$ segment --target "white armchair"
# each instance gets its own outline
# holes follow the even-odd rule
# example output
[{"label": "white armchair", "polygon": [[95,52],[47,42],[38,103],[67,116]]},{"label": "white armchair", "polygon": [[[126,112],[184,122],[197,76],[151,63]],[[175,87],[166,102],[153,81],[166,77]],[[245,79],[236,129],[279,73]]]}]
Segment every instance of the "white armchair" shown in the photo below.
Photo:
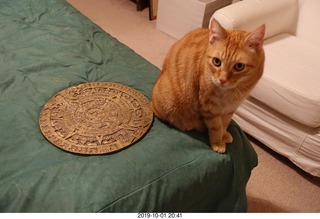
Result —
[{"label": "white armchair", "polygon": [[262,24],[266,23],[266,31],[264,47],[266,56],[264,74],[260,81],[247,99],[236,112],[234,118],[244,131],[274,150],[287,157],[298,166],[310,174],[320,177],[320,36],[320,0],[244,0],[216,11],[212,16],[228,29],[238,29],[251,31]]}]

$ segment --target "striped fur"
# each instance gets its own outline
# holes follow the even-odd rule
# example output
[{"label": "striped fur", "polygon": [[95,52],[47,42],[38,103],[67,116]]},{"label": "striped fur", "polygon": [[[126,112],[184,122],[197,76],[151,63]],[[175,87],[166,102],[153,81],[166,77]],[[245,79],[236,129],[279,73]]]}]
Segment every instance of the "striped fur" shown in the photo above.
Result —
[{"label": "striped fur", "polygon": [[262,76],[264,63],[264,53],[262,48],[265,26],[263,25],[251,33],[233,30],[229,31],[222,28],[218,22],[213,19],[209,29],[203,28],[192,31],[172,46],[164,61],[163,68],[153,88],[152,95],[151,108],[157,117],[162,120],[167,121],[181,130],[186,131],[194,129],[199,130],[207,130],[210,138],[210,142],[212,149],[220,153],[226,152],[226,143],[232,143],[232,136],[227,131],[227,127],[233,114],[237,108],[246,97]]}]

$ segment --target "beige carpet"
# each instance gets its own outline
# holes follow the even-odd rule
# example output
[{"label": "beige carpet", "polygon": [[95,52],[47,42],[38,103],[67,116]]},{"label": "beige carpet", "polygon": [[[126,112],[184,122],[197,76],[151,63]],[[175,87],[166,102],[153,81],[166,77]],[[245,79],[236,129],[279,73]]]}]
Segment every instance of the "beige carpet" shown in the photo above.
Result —
[{"label": "beige carpet", "polygon": [[[248,212],[320,212],[320,179],[312,177],[293,165],[291,162],[252,139],[251,140],[259,158],[259,165],[253,172],[247,187],[248,201]],[[136,5],[129,0],[67,0],[85,15],[102,28],[120,41],[128,46],[147,60],[161,69],[162,64],[166,53],[170,47],[176,40],[157,30],[156,27],[156,21],[149,21],[148,8],[140,12],[136,12]]]}]

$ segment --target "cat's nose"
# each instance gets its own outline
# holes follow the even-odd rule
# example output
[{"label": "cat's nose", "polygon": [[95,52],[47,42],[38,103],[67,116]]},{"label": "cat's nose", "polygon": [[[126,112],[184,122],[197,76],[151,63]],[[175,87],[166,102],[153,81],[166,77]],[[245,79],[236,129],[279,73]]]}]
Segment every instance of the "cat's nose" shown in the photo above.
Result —
[{"label": "cat's nose", "polygon": [[219,80],[221,84],[222,85],[223,85],[228,81],[225,79],[219,79]]}]

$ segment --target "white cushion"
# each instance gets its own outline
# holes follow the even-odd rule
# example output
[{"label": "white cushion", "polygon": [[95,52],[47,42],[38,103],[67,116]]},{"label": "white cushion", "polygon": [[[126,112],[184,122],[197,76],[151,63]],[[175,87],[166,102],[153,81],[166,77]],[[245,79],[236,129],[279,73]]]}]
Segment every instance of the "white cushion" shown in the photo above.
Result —
[{"label": "white cushion", "polygon": [[320,47],[320,22],[319,24],[320,15],[319,11],[320,7],[320,1],[318,0],[300,0],[299,11],[299,17],[297,25],[296,36],[303,39],[313,43],[318,46]]},{"label": "white cushion", "polygon": [[252,31],[264,23],[266,25],[266,29],[265,38],[268,38],[280,33],[286,33],[295,34],[296,28],[296,24],[299,14],[298,15],[299,0],[244,0],[246,1],[241,1],[218,10],[213,14],[212,18],[215,18],[224,28],[229,29],[237,29],[247,31]]},{"label": "white cushion", "polygon": [[277,111],[297,121],[310,127],[320,127],[320,121],[320,50],[311,43],[288,34],[279,34],[265,41],[264,47],[266,56],[265,67],[263,76],[252,92],[251,95]]}]

